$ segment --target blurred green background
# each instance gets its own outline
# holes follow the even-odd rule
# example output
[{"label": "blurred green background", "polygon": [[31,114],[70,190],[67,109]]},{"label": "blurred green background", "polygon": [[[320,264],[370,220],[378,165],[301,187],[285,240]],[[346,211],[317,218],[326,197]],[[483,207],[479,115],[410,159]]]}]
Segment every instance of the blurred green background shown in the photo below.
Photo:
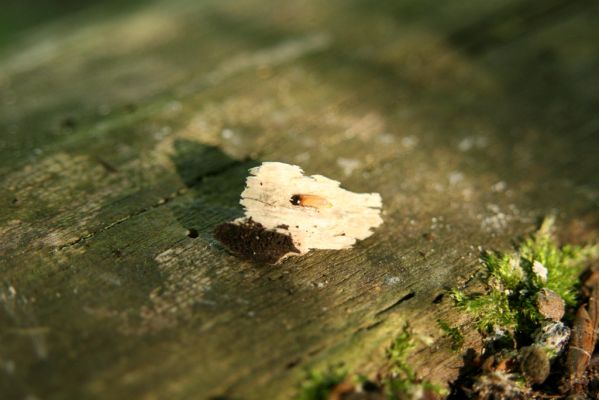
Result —
[{"label": "blurred green background", "polygon": [[89,12],[97,14],[99,17],[106,16],[123,9],[133,7],[147,0],[128,0],[124,1],[112,0],[3,0],[0,9],[0,48],[9,45],[13,41],[17,40],[31,28],[61,19],[68,18],[80,12]]}]

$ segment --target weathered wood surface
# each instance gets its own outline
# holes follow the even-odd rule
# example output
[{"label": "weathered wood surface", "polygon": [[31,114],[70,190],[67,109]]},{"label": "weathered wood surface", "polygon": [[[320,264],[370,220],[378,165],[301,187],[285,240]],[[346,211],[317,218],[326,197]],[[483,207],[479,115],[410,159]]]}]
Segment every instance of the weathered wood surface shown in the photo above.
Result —
[{"label": "weathered wood surface", "polygon": [[[599,32],[597,4],[589,1],[470,1],[450,2],[290,1],[162,1],[137,4],[123,11],[91,8],[28,31],[0,49],[0,397],[8,399],[113,399],[290,398],[309,367],[322,367],[340,361],[363,373],[375,372],[384,348],[406,321],[435,343],[412,357],[416,371],[440,383],[456,376],[461,361],[435,323],[440,318],[466,329],[468,345],[476,346],[477,337],[464,317],[454,312],[443,290],[466,283],[478,270],[478,247],[508,249],[512,240],[532,230],[538,217],[556,211],[565,230],[572,225],[576,234],[597,223],[599,124]],[[257,267],[230,256],[210,237],[214,225],[239,215],[238,201],[247,169],[265,159],[299,164],[307,171],[340,180],[350,191],[380,191],[384,202],[384,226],[350,251],[321,251],[271,267]]]}]

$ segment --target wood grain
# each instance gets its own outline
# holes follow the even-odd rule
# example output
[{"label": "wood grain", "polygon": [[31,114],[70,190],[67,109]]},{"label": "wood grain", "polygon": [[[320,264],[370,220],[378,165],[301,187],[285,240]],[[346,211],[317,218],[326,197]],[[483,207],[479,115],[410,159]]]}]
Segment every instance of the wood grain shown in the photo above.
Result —
[{"label": "wood grain", "polygon": [[[436,323],[439,318],[466,332],[466,348],[480,345],[468,318],[452,308],[445,290],[470,283],[479,270],[479,248],[507,250],[518,237],[532,231],[541,216],[557,211],[561,223],[597,215],[599,184],[597,168],[599,90],[596,9],[590,2],[551,2],[551,7],[530,1],[439,2],[293,1],[193,2],[180,0],[140,2],[108,17],[94,8],[27,30],[0,50],[0,398],[207,399],[216,396],[250,399],[286,399],[293,396],[307,369],[343,362],[366,375],[376,372],[386,347],[407,321],[417,333],[431,338],[433,344],[416,352],[410,361],[419,375],[444,384],[456,376],[462,361]],[[240,215],[239,196],[248,169],[265,160],[300,164],[307,173],[329,176],[351,191],[382,193],[384,223],[373,236],[347,251],[316,251],[273,268],[257,267],[227,254],[210,235],[216,225]],[[522,9],[529,24],[517,22]]]}]

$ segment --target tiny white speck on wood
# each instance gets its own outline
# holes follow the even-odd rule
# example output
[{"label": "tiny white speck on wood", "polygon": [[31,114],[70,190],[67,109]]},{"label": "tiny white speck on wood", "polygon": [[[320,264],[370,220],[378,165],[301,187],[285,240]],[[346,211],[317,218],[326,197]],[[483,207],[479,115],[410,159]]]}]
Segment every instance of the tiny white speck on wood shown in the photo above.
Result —
[{"label": "tiny white speck on wood", "polygon": [[[250,175],[246,180],[246,189],[242,192],[240,202],[246,211],[243,217],[222,225],[228,225],[226,232],[220,225],[215,231],[215,236],[235,254],[243,258],[255,258],[259,261],[273,263],[292,255],[302,255],[313,249],[344,249],[351,248],[357,240],[365,239],[373,234],[373,229],[381,225],[383,221],[380,215],[382,204],[381,196],[377,193],[354,193],[341,188],[339,182],[320,175],[305,176],[299,166],[276,162],[265,162],[260,166],[250,169]],[[260,235],[255,236],[256,226],[269,233],[263,237],[273,242],[287,241],[288,245],[275,255],[271,254],[260,260],[259,250],[270,252],[263,240],[259,247],[244,249],[235,240],[248,240],[250,234],[242,232],[244,228],[251,227],[251,236],[259,241]],[[236,230],[238,238],[231,238],[230,230]]]}]

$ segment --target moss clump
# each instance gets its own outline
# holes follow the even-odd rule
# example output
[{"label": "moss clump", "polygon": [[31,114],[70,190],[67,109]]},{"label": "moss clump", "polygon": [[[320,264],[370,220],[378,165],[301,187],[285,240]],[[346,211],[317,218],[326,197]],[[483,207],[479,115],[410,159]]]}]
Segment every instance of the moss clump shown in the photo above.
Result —
[{"label": "moss clump", "polygon": [[305,380],[302,384],[300,390],[297,400],[327,400],[332,389],[343,381],[347,375],[347,371],[340,366],[335,366],[323,371],[311,370],[307,371],[307,376]]},{"label": "moss clump", "polygon": [[457,352],[461,350],[464,343],[464,339],[463,335],[459,329],[460,328],[450,326],[448,323],[442,320],[436,320],[439,326],[452,341],[451,347],[452,351]]},{"label": "moss clump", "polygon": [[347,395],[360,392],[367,393],[378,396],[384,396],[391,400],[397,400],[421,398],[436,398],[440,395],[445,395],[447,390],[427,380],[419,379],[407,360],[417,344],[417,340],[406,325],[386,351],[386,362],[381,368],[377,380],[371,381],[365,376],[357,374],[348,375],[345,369],[338,367],[333,367],[321,372],[313,370],[308,372],[308,376],[301,386],[297,400],[327,400],[333,391]]},{"label": "moss clump", "polygon": [[525,268],[530,269],[536,260],[548,269],[548,277],[546,282],[543,286],[554,291],[562,297],[568,306],[576,305],[577,286],[579,282],[579,275],[588,262],[592,259],[599,257],[599,245],[581,247],[567,244],[560,248],[557,244],[553,232],[554,218],[546,218],[536,235],[524,241],[520,248],[520,252]]},{"label": "moss clump", "polygon": [[569,306],[576,305],[576,289],[579,282],[578,277],[589,260],[599,256],[599,246],[580,247],[568,245],[560,247],[553,234],[554,218],[547,218],[535,235],[524,241],[512,254],[494,253],[484,253],[481,260],[488,273],[488,291],[483,294],[467,295],[456,289],[451,292],[456,304],[474,316],[477,328],[485,333],[506,332],[512,335],[519,333],[530,333],[539,326],[543,318],[537,309],[535,302],[536,295],[543,288],[549,289],[560,295]]},{"label": "moss clump", "polygon": [[416,341],[407,326],[395,339],[387,351],[387,357],[389,364],[389,375],[382,381],[383,391],[389,399],[409,399],[418,397],[419,394],[428,392],[439,395],[445,394],[444,388],[427,380],[422,380],[417,378],[416,374],[407,361],[408,356],[412,352],[416,345]]}]

